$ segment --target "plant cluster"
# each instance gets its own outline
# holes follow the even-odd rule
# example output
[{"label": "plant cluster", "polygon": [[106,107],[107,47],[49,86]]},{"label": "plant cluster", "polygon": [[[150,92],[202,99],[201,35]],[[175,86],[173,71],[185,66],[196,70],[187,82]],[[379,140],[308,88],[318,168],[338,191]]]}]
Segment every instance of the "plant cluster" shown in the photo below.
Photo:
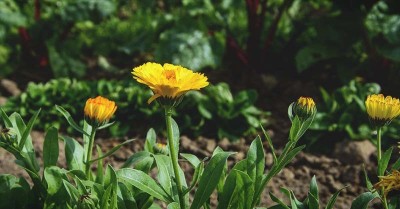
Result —
[{"label": "plant cluster", "polygon": [[[377,94],[381,91],[381,87],[376,83],[366,83],[358,79],[353,79],[347,84],[337,89],[331,95],[323,88],[320,89],[322,100],[319,104],[319,110],[316,116],[315,121],[310,127],[310,130],[304,138],[308,144],[321,143],[325,140],[335,140],[335,138],[344,138],[352,140],[363,140],[367,139],[375,141],[375,138],[371,136],[374,131],[369,124],[368,117],[363,114],[366,110],[364,101],[367,96],[373,94]],[[387,126],[382,128],[382,132],[389,138],[392,140],[396,140],[400,138],[397,130],[395,126]],[[395,119],[394,123],[398,124],[400,122]]]},{"label": "plant cluster", "polygon": [[[43,81],[44,78],[65,76],[82,77],[94,70],[101,72],[100,76],[120,74],[122,69],[126,70],[134,57],[134,62],[138,63],[149,60],[170,61],[196,69],[228,67],[234,75],[245,75],[252,71],[259,73],[279,73],[275,69],[295,69],[299,72],[316,69],[324,69],[320,73],[333,71],[346,82],[356,74],[362,73],[369,76],[382,68],[388,69],[391,75],[398,75],[395,70],[399,63],[398,48],[398,30],[397,23],[400,17],[394,12],[398,10],[398,5],[390,1],[378,2],[357,2],[351,5],[326,0],[318,1],[285,0],[263,1],[253,0],[213,2],[209,0],[201,1],[190,0],[180,1],[173,0],[123,1],[104,0],[100,2],[87,0],[75,1],[65,0],[29,1],[5,0],[0,3],[0,56],[1,77],[13,72],[31,79]],[[379,79],[384,79],[385,74],[378,74]],[[396,82],[389,75],[386,79]],[[44,73],[49,75],[43,77],[37,76]],[[266,58],[268,65],[264,66]],[[361,70],[368,69],[368,73]]]},{"label": "plant cluster", "polygon": [[[290,198],[288,205],[271,193],[271,198],[276,204],[272,206],[260,207],[260,198],[268,182],[284,168],[306,145],[298,146],[298,142],[313,122],[318,110],[313,99],[302,96],[288,107],[288,114],[291,124],[287,143],[281,152],[276,152],[271,140],[262,127],[265,139],[273,158],[272,166],[266,172],[265,165],[265,150],[260,136],[256,137],[251,144],[245,158],[228,169],[227,162],[228,157],[235,154],[217,147],[209,159],[201,159],[189,153],[181,153],[179,149],[180,137],[179,128],[173,117],[173,111],[185,100],[184,95],[189,91],[198,90],[209,85],[206,76],[176,65],[166,64],[148,63],[133,69],[134,78],[149,87],[153,93],[148,102],[157,102],[160,109],[164,110],[167,138],[167,145],[158,143],[154,129],[150,129],[147,134],[144,150],[133,154],[119,170],[104,164],[104,159],[132,140],[126,141],[104,153],[95,143],[95,137],[98,130],[109,128],[115,124],[109,121],[119,108],[114,101],[100,96],[88,99],[83,110],[85,119],[82,126],[78,125],[67,110],[60,106],[55,107],[62,114],[73,129],[83,134],[82,142],[70,137],[60,135],[55,127],[48,128],[43,146],[43,169],[40,168],[30,136],[31,130],[41,110],[37,110],[26,125],[18,113],[14,113],[9,116],[0,107],[0,114],[5,127],[0,132],[0,146],[15,156],[16,162],[28,173],[33,184],[32,188],[25,179],[6,174],[0,174],[0,185],[2,192],[0,204],[5,208],[119,208],[160,208],[159,204],[164,203],[168,209],[210,209],[210,197],[215,191],[218,196],[217,209],[252,209],[256,208],[275,209],[320,208],[319,195],[316,177],[312,178],[308,195],[304,201],[299,201],[291,190],[282,188],[282,192]],[[361,195],[353,201],[351,209],[366,209],[371,200],[378,197],[385,209],[395,209],[399,207],[399,197],[389,195],[398,190],[400,159],[393,164],[391,170],[387,170],[393,147],[383,153],[382,146],[382,127],[389,125],[391,121],[400,115],[400,99],[373,93],[365,101],[365,106],[373,128],[377,130],[378,182],[373,185],[366,174],[366,180],[369,191]],[[180,159],[186,161],[193,167],[194,175],[189,184],[179,163]],[[66,168],[57,167],[59,152],[59,140],[64,142],[65,150]],[[332,209],[341,189],[330,198],[325,208]],[[20,201],[13,202],[21,193],[26,197]],[[93,154],[95,146],[97,153]],[[93,171],[93,164],[97,165]],[[193,193],[193,198],[188,197]]]},{"label": "plant cluster", "polygon": [[[80,81],[63,78],[52,80],[44,84],[30,83],[25,92],[18,96],[10,98],[2,108],[7,112],[19,112],[23,118],[34,114],[37,109],[41,108],[43,113],[38,120],[36,128],[44,130],[52,126],[73,134],[73,129],[67,125],[54,107],[54,104],[64,104],[64,108],[68,109],[74,119],[81,118],[84,105],[81,101],[94,94],[104,95],[116,102],[120,108],[116,114],[116,126],[110,127],[110,134],[114,136],[125,136],[130,130],[137,134],[146,130],[145,124],[151,123],[157,129],[163,126],[157,118],[162,116],[162,111],[155,105],[149,105],[145,102],[151,95],[151,91],[129,81],[110,81],[106,80],[92,81]],[[246,136],[255,134],[260,122],[265,125],[268,113],[254,106],[257,99],[257,93],[253,90],[243,90],[234,95],[227,84],[221,83],[205,88],[203,94],[196,92],[189,92],[186,96],[185,105],[179,106],[179,111],[174,113],[183,133],[193,136],[204,136],[221,138],[226,137],[233,140],[244,135]],[[136,110],[135,114],[130,114],[132,110]],[[240,129],[233,128],[232,123]],[[130,129],[135,126],[135,130]]]}]

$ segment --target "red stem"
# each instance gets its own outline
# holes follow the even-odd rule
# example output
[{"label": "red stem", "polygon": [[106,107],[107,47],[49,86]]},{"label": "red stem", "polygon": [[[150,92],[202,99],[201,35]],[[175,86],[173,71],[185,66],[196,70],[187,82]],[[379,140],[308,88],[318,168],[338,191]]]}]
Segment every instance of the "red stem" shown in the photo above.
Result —
[{"label": "red stem", "polygon": [[34,7],[35,5],[35,14],[34,16],[36,21],[39,21],[41,17],[41,13],[40,8],[41,7],[40,0],[35,0]]},{"label": "red stem", "polygon": [[[248,59],[246,54],[239,46],[236,41],[232,36],[228,35],[227,36],[227,41],[226,39],[227,46],[228,48],[233,50],[233,52],[238,59],[239,59],[242,64],[247,65],[248,65]],[[230,51],[229,49],[228,51]]]}]

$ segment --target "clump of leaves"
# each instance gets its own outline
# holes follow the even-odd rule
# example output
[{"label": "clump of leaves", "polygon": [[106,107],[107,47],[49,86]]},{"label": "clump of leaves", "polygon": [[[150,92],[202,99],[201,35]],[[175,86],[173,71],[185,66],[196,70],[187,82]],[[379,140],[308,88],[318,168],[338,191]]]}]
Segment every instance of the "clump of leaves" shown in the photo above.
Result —
[{"label": "clump of leaves", "polygon": [[[156,119],[164,114],[155,104],[147,105],[147,99],[152,95],[151,91],[136,83],[129,81],[109,81],[103,80],[95,81],[81,81],[62,78],[60,79],[55,79],[43,84],[30,83],[25,91],[19,96],[10,98],[2,109],[8,112],[17,111],[24,117],[34,114],[34,110],[41,108],[43,112],[42,116],[39,120],[37,128],[44,129],[53,126],[60,128],[72,133],[73,129],[68,127],[66,123],[56,111],[53,104],[65,104],[65,108],[69,110],[73,118],[80,118],[83,114],[82,110],[84,105],[83,101],[95,94],[105,96],[115,101],[118,105],[118,110],[115,116],[118,118],[117,125],[110,128],[111,135],[116,136],[123,136],[134,127],[137,134],[145,130],[144,124],[148,123],[157,128],[163,127],[164,123]],[[255,133],[260,121],[265,124],[266,120],[267,112],[255,107],[254,104],[257,98],[257,93],[253,90],[246,90],[233,94],[227,84],[223,83],[206,88],[202,93],[196,92],[192,92],[187,95],[183,105],[178,108],[180,113],[174,112],[178,122],[182,125],[182,132],[192,136],[205,135],[211,137],[227,137],[233,140],[243,136],[247,136]],[[199,114],[193,114],[193,110],[197,112]]]}]

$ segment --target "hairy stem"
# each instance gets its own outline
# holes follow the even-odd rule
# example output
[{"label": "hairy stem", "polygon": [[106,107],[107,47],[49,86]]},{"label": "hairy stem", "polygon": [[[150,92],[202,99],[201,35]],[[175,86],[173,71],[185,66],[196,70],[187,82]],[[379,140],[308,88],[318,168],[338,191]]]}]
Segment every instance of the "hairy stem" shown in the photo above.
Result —
[{"label": "hairy stem", "polygon": [[173,167],[178,193],[179,202],[180,206],[181,209],[186,209],[184,198],[181,181],[179,173],[178,155],[177,150],[175,150],[173,135],[172,124],[172,107],[166,107],[165,110],[166,124],[168,137],[168,142],[170,154],[170,156]]},{"label": "hairy stem", "polygon": [[97,128],[93,127],[90,136],[89,140],[89,144],[88,148],[86,152],[87,156],[86,154],[85,171],[85,173],[88,179],[92,178],[91,177],[91,173],[90,170],[91,164],[90,162],[92,155],[93,148],[95,135]]}]

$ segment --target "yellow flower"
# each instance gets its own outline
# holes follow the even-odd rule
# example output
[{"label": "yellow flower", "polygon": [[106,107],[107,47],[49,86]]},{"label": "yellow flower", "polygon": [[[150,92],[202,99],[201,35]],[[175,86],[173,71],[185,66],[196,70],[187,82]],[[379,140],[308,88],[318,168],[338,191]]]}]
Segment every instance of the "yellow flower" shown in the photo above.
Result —
[{"label": "yellow flower", "polygon": [[367,112],[371,120],[374,124],[378,126],[382,126],[391,122],[392,120],[400,115],[400,103],[399,99],[391,97],[392,96],[385,96],[381,94],[374,94],[368,96],[365,102]]},{"label": "yellow flower", "polygon": [[165,63],[163,66],[157,63],[148,62],[138,67],[134,68],[132,73],[134,78],[140,83],[147,85],[153,92],[155,94],[147,101],[150,103],[159,97],[163,97],[169,99],[177,99],[183,95],[187,92],[191,90],[198,90],[208,85],[207,77],[200,73],[196,73],[186,68],[179,66]]},{"label": "yellow flower", "polygon": [[158,153],[164,154],[168,154],[168,150],[166,144],[158,143],[157,142],[154,146],[154,150]]},{"label": "yellow flower", "polygon": [[103,125],[103,124],[108,122],[109,120],[114,114],[117,108],[117,107],[114,101],[111,101],[103,97],[99,96],[95,97],[97,98],[89,98],[86,102],[86,104],[84,110],[84,114],[87,119],[89,119],[89,123],[94,126],[98,126]]},{"label": "yellow flower", "polygon": [[386,197],[388,193],[394,190],[400,190],[400,172],[396,170],[393,170],[392,173],[386,176],[379,176],[380,181],[374,185],[374,188],[378,190],[378,189],[382,189],[384,190],[384,194]]},{"label": "yellow flower", "polygon": [[316,107],[315,103],[313,99],[308,97],[300,97],[297,101],[293,106],[293,113],[298,116],[301,120],[307,119],[312,116],[316,113]]}]

